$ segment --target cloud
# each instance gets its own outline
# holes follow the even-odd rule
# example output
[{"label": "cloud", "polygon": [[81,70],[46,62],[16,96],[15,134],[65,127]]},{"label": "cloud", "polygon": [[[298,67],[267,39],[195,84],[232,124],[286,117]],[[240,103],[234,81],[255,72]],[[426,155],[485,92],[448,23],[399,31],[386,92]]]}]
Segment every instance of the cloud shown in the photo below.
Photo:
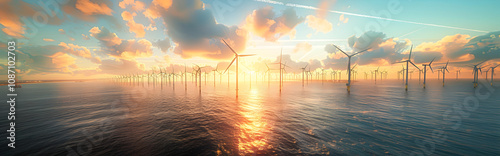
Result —
[{"label": "cloud", "polygon": [[[33,5],[20,0],[0,0],[0,24],[2,28],[2,32],[11,37],[16,38],[23,38],[30,37],[37,31],[32,28],[41,23],[53,25],[59,25],[64,21],[57,16],[52,17],[47,15],[43,8],[39,6]],[[30,31],[26,32],[27,29],[33,29]]]},{"label": "cloud", "polygon": [[69,72],[71,71],[67,68],[69,67],[76,68],[75,61],[76,59],[69,55],[65,53],[59,52],[58,52],[53,55],[49,56],[48,57],[52,59],[52,64],[56,67],[54,68],[58,68],[62,69],[58,71],[62,72]]},{"label": "cloud", "polygon": [[145,5],[144,2],[132,0],[124,0],[120,2],[119,3],[119,7],[123,9],[127,8],[127,6],[130,6],[133,12],[134,11],[141,11],[145,9]]},{"label": "cloud", "polygon": [[[351,64],[368,65],[380,66],[389,65],[399,61],[407,59],[411,44],[411,41],[407,40],[401,40],[393,38],[387,38],[385,34],[380,32],[368,31],[359,37],[353,36],[349,37],[347,46],[337,45],[350,55],[352,50],[355,52],[367,49],[369,50],[351,58]],[[327,68],[341,69],[345,69],[348,62],[348,58],[331,44],[325,46],[325,50],[328,54],[328,57],[322,61]],[[444,56],[438,52],[424,52],[413,49],[412,57],[415,63],[423,63],[430,62],[436,56],[436,61],[441,59]]]},{"label": "cloud", "polygon": [[92,33],[89,35],[97,39],[102,43],[107,46],[114,46],[119,45],[122,43],[122,39],[118,38],[118,37],[115,33],[111,33],[107,28],[103,27],[102,26],[102,30],[97,27],[93,27],[89,32]]},{"label": "cloud", "polygon": [[123,20],[127,21],[127,24],[126,24],[129,28],[129,32],[132,32],[136,34],[135,38],[141,38],[145,36],[145,26],[141,24],[135,22],[134,20],[134,16],[138,15],[135,13],[131,13],[127,11],[123,11],[121,15],[123,19]]},{"label": "cloud", "polygon": [[109,30],[104,27],[100,29],[97,27],[95,27],[90,30],[91,36],[99,40],[102,45],[102,50],[109,55],[117,58],[128,59],[133,59],[139,57],[148,57],[152,56],[152,43],[146,39],[136,40],[135,39],[127,40],[120,39],[115,33],[111,33]]},{"label": "cloud", "polygon": [[107,4],[105,3],[95,3],[89,0],[76,0],[75,8],[87,15],[100,15],[98,14],[107,15],[112,15],[113,10],[109,8]]},{"label": "cloud", "polygon": [[317,9],[317,15],[319,18],[323,18],[323,20],[326,16],[330,7],[334,6],[336,2],[336,0],[321,0],[321,1],[318,6],[319,9]]},{"label": "cloud", "polygon": [[[37,74],[44,73],[42,74],[53,73],[71,73],[72,70],[78,68],[75,64],[75,58],[63,52],[63,48],[59,46],[50,45],[44,46],[33,46],[24,46],[16,51],[16,56],[18,61],[16,63],[17,74],[21,77],[26,75]],[[0,49],[0,52],[5,52],[6,54],[6,49]],[[7,56],[0,56],[1,60],[2,59]]]},{"label": "cloud", "polygon": [[[500,38],[495,36],[500,36],[500,31],[492,32],[482,35],[474,37],[467,42],[463,47],[464,48],[454,53],[447,53],[447,56],[452,59],[457,58],[463,57],[466,55],[470,54],[474,56],[474,60],[469,62],[474,63],[480,62],[484,60],[496,59],[500,58]],[[458,38],[458,36],[453,39],[448,41],[453,42],[460,42],[468,39],[462,39],[469,36],[462,36],[462,38]]]},{"label": "cloud", "polygon": [[307,23],[308,27],[309,27],[319,32],[326,33],[332,31],[333,27],[332,23],[328,22],[326,19],[317,17],[312,15],[308,15],[307,17],[306,15],[306,19],[305,23]]},{"label": "cloud", "polygon": [[121,25],[116,18],[112,16],[113,10],[112,11],[113,2],[109,0],[101,0],[97,1],[93,0],[66,0],[61,9],[65,14],[62,16],[69,16],[75,17],[81,20],[89,22],[95,22],[99,19],[103,19],[112,24],[117,28],[121,28]]},{"label": "cloud", "polygon": [[159,40],[156,42],[154,42],[154,46],[160,48],[161,51],[163,52],[167,52],[171,47],[170,39],[168,38],[163,39],[165,40]]},{"label": "cloud", "polygon": [[141,64],[133,60],[116,59],[114,60],[109,59],[107,60],[103,60],[101,65],[99,67],[102,73],[109,74],[119,75],[135,73],[142,73],[144,69],[144,64]]},{"label": "cloud", "polygon": [[345,15],[343,14],[342,13],[339,17],[339,21],[343,23],[347,23],[349,20],[349,18],[343,16]]},{"label": "cloud", "polygon": [[275,17],[275,13],[272,6],[267,6],[260,9],[254,10],[252,14],[248,15],[246,19],[245,28],[256,35],[265,39],[268,41],[275,41],[283,36],[288,35],[292,38],[294,37],[295,29],[294,29],[298,24],[303,22],[305,18],[298,17],[294,9],[289,8],[283,11],[282,15],[278,17]]},{"label": "cloud", "polygon": [[455,34],[457,35],[447,36],[436,42],[425,42],[419,45],[415,48],[416,51],[433,52],[441,52],[445,54],[449,57],[450,56],[454,57],[452,58],[460,57],[456,55],[456,51],[457,52],[463,49],[466,44],[470,41],[470,37],[471,36],[467,35]]},{"label": "cloud", "polygon": [[51,42],[55,41],[52,39],[44,38],[43,41]]},{"label": "cloud", "polygon": [[93,57],[90,51],[85,47],[72,44],[71,43],[69,44],[62,42],[60,42],[59,46],[63,47],[64,49],[63,51],[70,54],[81,57],[86,58],[90,60],[95,63],[101,63],[101,59],[98,57]]},{"label": "cloud", "polygon": [[31,5],[22,1],[1,0],[3,1],[0,1],[0,25],[2,25],[3,26],[2,31],[6,34],[12,37],[18,38],[22,38],[24,33],[25,33],[24,23],[21,21],[21,17],[26,16],[30,16],[34,14],[36,12]]},{"label": "cloud", "polygon": [[217,23],[211,11],[204,9],[204,4],[199,0],[175,0],[173,1],[153,1],[149,8],[144,13],[146,17],[153,19],[159,18],[161,17],[166,25],[167,34],[176,45],[173,51],[174,53],[179,55],[183,58],[199,57],[217,60],[226,59],[231,59],[234,55],[221,40],[222,39],[226,40],[232,47],[235,51],[240,52],[245,49],[247,40],[247,32],[244,30],[236,26],[228,26]]},{"label": "cloud", "polygon": [[458,34],[444,37],[440,40],[435,42],[425,42],[417,46],[415,50],[428,53],[429,52],[439,52],[444,56],[442,61],[450,60],[455,63],[465,64],[476,63],[486,60],[495,59],[500,59],[500,38],[496,37],[496,36],[500,35],[500,32],[491,32],[486,34],[474,37],[468,35]]},{"label": "cloud", "polygon": [[312,45],[310,43],[306,42],[300,42],[299,44],[298,42],[292,51],[294,53],[304,52],[308,52],[312,50]]}]

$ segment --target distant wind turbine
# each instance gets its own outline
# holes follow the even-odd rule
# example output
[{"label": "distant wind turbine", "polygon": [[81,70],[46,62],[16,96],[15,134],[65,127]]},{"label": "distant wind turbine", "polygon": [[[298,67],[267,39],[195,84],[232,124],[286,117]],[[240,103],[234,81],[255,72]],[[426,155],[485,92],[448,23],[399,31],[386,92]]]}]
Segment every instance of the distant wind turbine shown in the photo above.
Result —
[{"label": "distant wind turbine", "polygon": [[477,67],[487,61],[486,59],[485,61],[481,62],[480,63],[473,66],[473,72],[474,80],[473,85],[474,83],[474,87],[475,89],[478,85],[478,81],[479,79],[478,76],[480,71],[482,74],[481,67]]},{"label": "distant wind turbine", "polygon": [[490,82],[491,86],[493,86],[494,78],[494,74],[495,76],[494,72],[495,68],[498,68],[496,67],[500,66],[500,64],[498,65],[497,65],[493,67],[489,68],[491,69],[491,78]]},{"label": "distant wind turbine", "polygon": [[443,73],[443,86],[444,88],[445,80],[445,73],[448,72],[449,73],[448,67],[447,67],[449,63],[449,61],[448,61],[445,66],[441,68]]},{"label": "distant wind turbine", "polygon": [[308,64],[304,67],[300,69],[302,69],[302,85],[304,88],[304,84],[305,72],[306,72],[305,69],[307,68]]},{"label": "distant wind turbine", "polygon": [[424,73],[423,86],[423,88],[426,88],[426,79],[427,65],[431,70],[432,73],[433,71],[432,66],[431,66],[433,61],[436,59],[434,58],[435,59],[431,60],[429,64],[425,64],[421,65],[424,66],[424,71],[423,69]]},{"label": "distant wind turbine", "polygon": [[347,91],[350,92],[351,82],[351,60],[352,56],[354,56],[366,51],[370,49],[361,50],[363,51],[356,52],[350,55],[345,52],[338,47],[339,46],[334,45],[336,48],[348,57],[348,64],[347,68],[348,72],[348,81],[346,85],[347,85]]}]

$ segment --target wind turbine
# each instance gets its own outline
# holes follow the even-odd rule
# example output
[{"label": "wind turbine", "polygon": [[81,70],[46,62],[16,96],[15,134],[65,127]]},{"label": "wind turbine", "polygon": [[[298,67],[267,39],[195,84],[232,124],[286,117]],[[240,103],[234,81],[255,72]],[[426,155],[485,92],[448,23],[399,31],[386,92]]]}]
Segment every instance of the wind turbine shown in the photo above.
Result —
[{"label": "wind turbine", "polygon": [[490,81],[491,86],[493,86],[494,76],[495,74],[494,73],[495,67],[496,69],[499,65],[500,67],[500,64],[496,66],[490,68],[491,70],[491,81],[490,79],[491,83]]},{"label": "wind turbine", "polygon": [[270,84],[270,80],[271,76],[270,78],[270,72],[271,70],[267,63],[265,63],[265,64],[267,68],[266,72],[264,73],[267,73],[268,83],[268,87]]},{"label": "wind turbine", "polygon": [[487,61],[488,60],[486,60],[482,62],[473,66],[474,70],[473,68],[474,83],[473,81],[474,87],[475,89],[478,85],[478,79],[479,81],[478,76],[480,71],[482,74],[481,67],[477,67],[480,65]]},{"label": "wind turbine", "polygon": [[302,69],[302,85],[304,88],[304,83],[305,69],[307,68],[308,64],[304,67],[300,69]]},{"label": "wind turbine", "polygon": [[444,88],[445,78],[445,73],[448,72],[449,74],[449,71],[447,67],[449,63],[449,61],[448,61],[445,66],[441,68],[443,73],[443,86]]},{"label": "wind turbine", "polygon": [[459,74],[461,71],[461,69],[460,69],[456,71],[456,78],[458,81]]},{"label": "wind turbine", "polygon": [[279,75],[280,73],[280,93],[282,90],[284,76],[283,78],[284,71],[285,73],[286,71],[285,67],[289,67],[286,65],[286,61],[283,65],[282,60],[282,48],[281,50],[279,63],[275,63],[273,64],[278,64],[280,65],[279,69],[280,71]]},{"label": "wind turbine", "polygon": [[351,82],[351,60],[352,56],[354,56],[361,53],[366,51],[370,49],[367,49],[354,53],[350,55],[345,52],[335,45],[334,45],[336,48],[348,57],[348,64],[347,68],[348,72],[348,81],[346,85],[347,87],[347,91],[350,92]]},{"label": "wind turbine", "polygon": [[378,67],[374,72],[374,80],[376,85],[377,79],[377,73],[379,72],[379,68],[381,67]]},{"label": "wind turbine", "polygon": [[409,65],[410,63],[418,69],[420,70],[421,69],[417,67],[411,60],[411,55],[413,46],[412,44],[412,47],[411,47],[409,55],[408,60],[403,61],[399,62],[402,63],[406,62],[406,79],[405,86],[405,90],[408,91],[408,80],[409,74],[408,76],[409,72]]},{"label": "wind turbine", "polygon": [[174,91],[175,89],[175,77],[176,75],[175,70],[173,66],[174,65],[171,65],[172,73],[171,72],[172,79],[172,83]]},{"label": "wind turbine", "polygon": [[213,75],[214,79],[214,86],[215,88],[216,78],[216,72],[218,72],[218,64],[214,70],[212,70],[214,73],[214,77]]},{"label": "wind turbine", "polygon": [[424,71],[423,69],[424,73],[423,86],[423,88],[426,88],[426,75],[427,69],[426,71],[427,67],[428,66],[431,70],[431,72],[433,72],[432,65],[431,67],[432,62],[436,59],[434,57],[430,62],[429,64],[425,64],[421,65],[424,66]]},{"label": "wind turbine", "polygon": [[236,76],[236,97],[238,97],[238,76],[239,72],[238,74],[239,62],[238,64],[239,57],[243,57],[252,56],[256,54],[240,55],[233,50],[227,43],[226,41],[222,39],[223,41],[226,45],[235,55],[234,59],[232,61],[228,66],[224,73],[228,70],[231,66],[236,60],[236,74],[235,72]]}]

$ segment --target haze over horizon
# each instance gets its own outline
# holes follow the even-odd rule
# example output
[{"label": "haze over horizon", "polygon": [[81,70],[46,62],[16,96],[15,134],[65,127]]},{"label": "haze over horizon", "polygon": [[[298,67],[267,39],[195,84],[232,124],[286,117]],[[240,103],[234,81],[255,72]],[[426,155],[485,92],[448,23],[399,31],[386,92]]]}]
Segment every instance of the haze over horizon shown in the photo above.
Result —
[{"label": "haze over horizon", "polygon": [[[224,70],[234,57],[233,53],[222,43],[223,38],[238,54],[257,54],[252,57],[241,58],[240,72],[266,72],[266,65],[278,62],[282,49],[284,61],[291,67],[286,69],[288,73],[300,73],[303,66],[308,65],[311,71],[330,70],[347,70],[347,57],[331,45],[335,44],[348,53],[366,49],[370,50],[352,58],[352,65],[357,64],[358,80],[364,79],[364,73],[378,68],[389,72],[388,79],[398,79],[396,74],[403,67],[395,62],[408,59],[408,53],[413,45],[412,59],[419,67],[435,58],[433,66],[434,72],[427,75],[429,79],[437,78],[436,70],[448,61],[450,62],[447,78],[454,79],[457,70],[461,69],[460,78],[472,78],[472,65],[488,60],[484,65],[485,69],[500,64],[500,21],[494,20],[500,12],[496,7],[500,5],[500,1],[469,1],[461,0],[452,2],[432,1],[427,2],[400,0],[382,2],[353,0],[349,1],[322,0],[312,1],[280,1],[258,0],[251,1],[189,0],[149,0],[141,1],[131,0],[111,1],[69,0],[55,8],[50,7],[55,14],[49,15],[41,2],[8,0],[0,2],[0,35],[0,51],[6,52],[6,42],[14,40],[18,42],[17,50],[17,76],[24,80],[68,80],[109,78],[117,75],[149,73],[151,69],[181,72],[186,64],[189,73],[194,65],[211,66],[205,69],[209,73],[214,69]],[[1,56],[0,69],[7,69],[6,56]],[[410,71],[414,69],[413,80],[418,79],[418,70],[410,66]],[[270,67],[278,69],[277,64]],[[0,80],[6,79],[5,75]]]}]

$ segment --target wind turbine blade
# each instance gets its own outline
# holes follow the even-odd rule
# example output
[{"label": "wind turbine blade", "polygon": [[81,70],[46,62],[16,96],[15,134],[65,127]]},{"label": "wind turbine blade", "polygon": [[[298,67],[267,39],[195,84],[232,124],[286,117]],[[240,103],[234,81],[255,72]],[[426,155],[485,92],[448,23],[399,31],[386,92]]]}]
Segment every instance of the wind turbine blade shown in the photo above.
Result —
[{"label": "wind turbine blade", "polygon": [[337,46],[333,44],[332,44],[335,48],[336,46],[336,48],[347,56],[349,56],[347,53],[342,50]]},{"label": "wind turbine blade", "polygon": [[367,49],[357,52],[351,56],[354,56],[363,52],[365,52],[369,50],[370,49]]},{"label": "wind turbine blade", "polygon": [[358,65],[356,64],[350,69],[352,70]]},{"label": "wind turbine blade", "polygon": [[448,69],[446,67],[446,71],[449,73],[450,73]]},{"label": "wind turbine blade", "polygon": [[408,60],[411,60],[411,55],[413,46],[412,44],[410,51]]},{"label": "wind turbine blade", "polygon": [[445,66],[446,69],[449,63],[449,61],[448,61]]},{"label": "wind turbine blade", "polygon": [[225,74],[226,72],[231,66],[234,62],[238,56],[236,56],[228,66],[224,72]]},{"label": "wind turbine blade", "polygon": [[410,60],[409,62],[418,69],[420,70],[421,69],[412,62]]},{"label": "wind turbine blade", "polygon": [[437,57],[433,58],[431,62],[429,63],[429,67],[435,59]]},{"label": "wind turbine blade", "polygon": [[430,67],[432,74],[433,72],[433,70],[431,66],[429,64],[429,69]]},{"label": "wind turbine blade", "polygon": [[239,55],[232,49],[233,48],[229,46],[227,42],[223,39],[222,39],[224,43],[225,43],[228,48],[230,48],[230,50],[234,53],[236,54],[234,55]]}]

